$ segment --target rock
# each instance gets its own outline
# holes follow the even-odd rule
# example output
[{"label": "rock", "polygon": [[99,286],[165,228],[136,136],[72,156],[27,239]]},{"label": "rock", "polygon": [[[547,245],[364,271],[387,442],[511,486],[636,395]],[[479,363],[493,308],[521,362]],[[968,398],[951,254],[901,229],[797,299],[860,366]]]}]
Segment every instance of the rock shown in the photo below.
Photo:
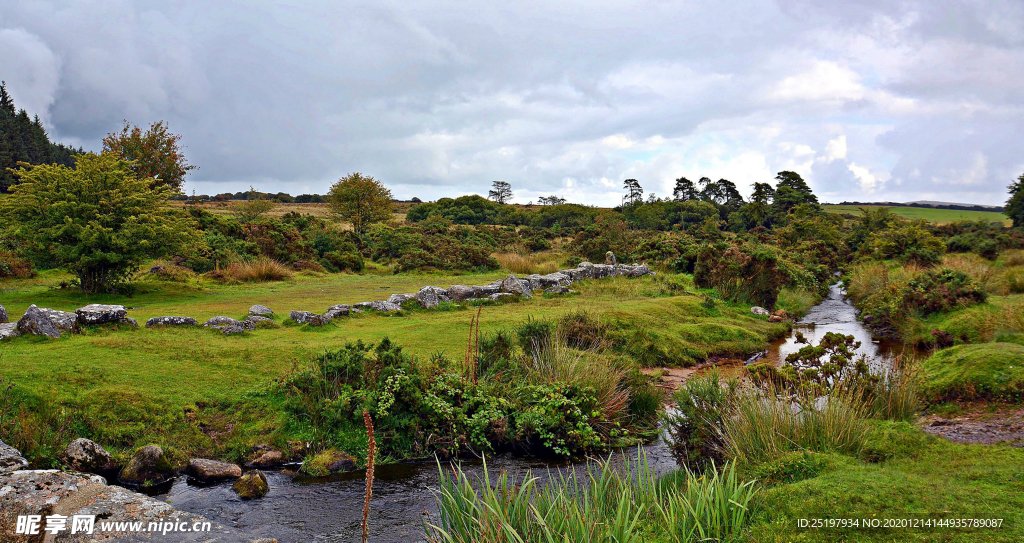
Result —
[{"label": "rock", "polygon": [[164,266],[160,265],[155,265],[150,268],[150,269],[148,273],[151,274],[157,274],[165,270]]},{"label": "rock", "polygon": [[395,312],[401,310],[401,306],[397,304],[387,301],[375,301],[371,303],[371,308],[376,311],[385,312]]},{"label": "rock", "polygon": [[491,294],[486,298],[496,302],[502,298],[516,296],[512,294],[505,292],[498,292],[500,293]]},{"label": "rock", "polygon": [[474,295],[480,297],[484,297],[501,292],[501,280],[498,280],[487,285],[477,286],[472,287],[474,291]]},{"label": "rock", "polygon": [[441,300],[440,296],[442,293],[446,295],[446,291],[437,287],[429,286],[425,286],[418,291],[415,295],[416,301],[424,308],[429,309],[438,307]]},{"label": "rock", "polygon": [[232,325],[212,326],[211,328],[221,331],[223,335],[236,335],[245,333],[255,329],[254,323],[247,323],[243,322],[237,325]]},{"label": "rock", "polygon": [[207,320],[203,325],[205,327],[230,326],[241,326],[242,322],[236,319],[224,316],[216,316]]},{"label": "rock", "polygon": [[750,312],[754,315],[761,316],[769,316],[770,312],[766,309],[762,307],[758,306],[754,306],[750,308]]},{"label": "rock", "polygon": [[605,260],[604,264],[612,266],[617,266],[617,260],[615,254],[611,251],[607,251],[605,256]]},{"label": "rock", "polygon": [[303,462],[301,469],[303,472],[313,476],[320,477],[354,470],[357,467],[355,459],[351,456],[335,449],[327,449],[315,455],[307,457]]},{"label": "rock", "polygon": [[33,304],[29,306],[25,313],[17,323],[16,328],[18,332],[33,335],[43,335],[55,338],[60,338],[61,331],[42,310]]},{"label": "rock", "polygon": [[299,324],[305,324],[309,322],[317,314],[307,311],[291,311],[289,315],[291,319],[295,322]]},{"label": "rock", "polygon": [[557,285],[544,289],[545,293],[558,295],[567,294],[571,292],[568,286]]},{"label": "rock", "polygon": [[121,305],[89,304],[76,310],[77,320],[78,323],[87,325],[100,324],[119,321],[126,317],[127,313],[125,307]]},{"label": "rock", "polygon": [[556,286],[567,286],[571,284],[572,280],[569,275],[563,272],[555,272],[553,273],[539,276],[540,284],[544,288]]},{"label": "rock", "polygon": [[139,486],[150,486],[162,483],[170,479],[175,474],[175,470],[168,458],[166,457],[162,448],[156,445],[147,445],[137,450],[129,462],[121,471],[118,480],[125,484]]},{"label": "rock", "polygon": [[587,261],[584,261],[578,264],[577,269],[583,278],[593,278],[594,264]]},{"label": "rock", "polygon": [[286,456],[282,451],[274,450],[267,450],[260,454],[253,460],[244,465],[248,468],[263,469],[278,467],[286,462]]},{"label": "rock", "polygon": [[373,302],[360,302],[353,305],[352,308],[353,311],[359,312],[363,310],[373,310]]},{"label": "rock", "polygon": [[0,323],[8,323],[9,319],[9,317],[7,312],[5,308],[1,305],[0,306]]},{"label": "rock", "polygon": [[783,320],[787,320],[791,319],[791,317],[788,313],[788,312],[782,309],[781,309],[774,311],[773,315],[778,317]]},{"label": "rock", "polygon": [[654,275],[647,264],[634,264],[632,265],[620,265],[616,266],[616,274],[628,277],[638,277],[646,275]]},{"label": "rock", "polygon": [[198,324],[197,320],[191,317],[175,316],[163,316],[161,317],[155,317],[148,319],[145,325],[147,328],[157,326],[194,326]]},{"label": "rock", "polygon": [[274,315],[274,312],[269,308],[263,305],[256,304],[251,306],[248,311],[248,316],[255,316],[270,317]]},{"label": "rock", "polygon": [[[21,452],[0,440],[0,476],[18,470],[26,469],[28,466],[28,461],[22,456]],[[2,495],[3,490],[0,490],[0,495]]]},{"label": "rock", "polygon": [[115,468],[116,464],[110,454],[100,445],[86,438],[78,438],[71,442],[65,450],[64,457],[69,467],[76,471],[95,473],[108,471]]},{"label": "rock", "polygon": [[235,464],[207,459],[194,458],[190,460],[188,465],[187,472],[191,477],[202,482],[209,482],[228,479],[236,479],[242,476],[242,472],[241,467]]},{"label": "rock", "polygon": [[138,323],[134,318],[128,317],[124,317],[118,321],[118,324],[129,326],[136,328],[139,327]]},{"label": "rock", "polygon": [[336,318],[340,316],[346,316],[350,314],[352,309],[350,305],[346,304],[337,304],[329,307],[325,314],[329,315],[333,318]]},{"label": "rock", "polygon": [[471,287],[464,285],[451,285],[445,292],[446,294],[452,302],[461,302],[466,300],[475,296],[475,290]]},{"label": "rock", "polygon": [[278,326],[270,317],[251,315],[242,320],[243,325],[247,323],[252,326],[252,329],[259,328],[272,328]]},{"label": "rock", "polygon": [[532,297],[529,288],[513,274],[509,274],[501,283],[501,291],[507,293],[515,295],[519,295],[527,298]]},{"label": "rock", "polygon": [[306,322],[308,326],[318,327],[328,325],[334,318],[329,314],[322,314],[320,315],[315,315]]},{"label": "rock", "polygon": [[594,264],[591,271],[591,277],[596,279],[600,279],[616,275],[616,267],[604,264]]},{"label": "rock", "polygon": [[17,323],[2,323],[0,326],[0,340],[2,340],[20,336],[21,335],[17,328]]},{"label": "rock", "polygon": [[241,499],[245,500],[263,497],[269,491],[269,487],[266,476],[258,469],[246,473],[239,478],[232,486],[232,490],[238,494]]},{"label": "rock", "polygon": [[74,332],[78,330],[78,315],[73,312],[62,311],[48,308],[38,308],[51,322],[57,328],[62,331],[69,331]]},{"label": "rock", "polygon": [[774,323],[783,322],[784,319],[782,317],[775,315],[773,315],[768,318],[768,322]]},{"label": "rock", "polygon": [[[0,541],[51,541],[74,542],[97,541],[122,541],[229,542],[251,541],[254,537],[247,537],[238,530],[213,522],[209,532],[171,532],[164,536],[145,533],[145,527],[152,523],[161,526],[191,526],[208,520],[198,515],[178,510],[166,502],[117,486],[110,486],[102,476],[54,470],[20,470],[0,477]],[[13,536],[17,520],[28,515],[42,516],[39,536]],[[96,518],[92,536],[84,533],[71,535],[72,519],[76,514]],[[62,515],[68,520],[63,530],[55,536],[44,532],[47,517],[53,519],[55,515]],[[144,528],[143,532],[131,531],[129,526],[138,523]],[[100,531],[100,521],[110,523],[110,531]]]},{"label": "rock", "polygon": [[393,294],[388,297],[387,302],[395,304],[399,306],[399,307],[406,302],[415,298],[415,294],[408,293],[404,294]]}]

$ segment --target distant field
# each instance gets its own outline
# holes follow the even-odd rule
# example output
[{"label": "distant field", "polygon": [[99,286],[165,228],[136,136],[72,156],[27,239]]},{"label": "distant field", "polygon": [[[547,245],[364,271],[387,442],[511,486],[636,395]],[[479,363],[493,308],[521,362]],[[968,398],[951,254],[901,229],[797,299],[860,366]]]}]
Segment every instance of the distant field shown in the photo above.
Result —
[{"label": "distant field", "polygon": [[[929,222],[941,224],[964,220],[975,221],[982,220],[988,222],[1001,222],[1010,227],[1011,222],[1005,214],[1000,212],[968,211],[951,210],[920,207],[890,207],[894,214],[909,219],[923,219]],[[834,213],[844,213],[859,215],[861,207],[889,207],[889,206],[826,205],[824,205],[825,210]]]}]

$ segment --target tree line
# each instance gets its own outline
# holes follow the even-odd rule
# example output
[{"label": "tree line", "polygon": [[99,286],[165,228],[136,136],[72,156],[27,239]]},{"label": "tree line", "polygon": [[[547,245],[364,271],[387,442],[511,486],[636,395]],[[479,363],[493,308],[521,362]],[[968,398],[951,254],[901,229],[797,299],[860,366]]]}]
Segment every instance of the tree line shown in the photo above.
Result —
[{"label": "tree line", "polygon": [[18,163],[39,164],[62,164],[68,166],[73,165],[73,156],[83,152],[82,148],[77,149],[50,141],[38,115],[31,117],[25,109],[18,109],[7,90],[5,82],[0,82],[0,193],[8,192],[11,185],[17,180],[12,170],[18,167]]}]

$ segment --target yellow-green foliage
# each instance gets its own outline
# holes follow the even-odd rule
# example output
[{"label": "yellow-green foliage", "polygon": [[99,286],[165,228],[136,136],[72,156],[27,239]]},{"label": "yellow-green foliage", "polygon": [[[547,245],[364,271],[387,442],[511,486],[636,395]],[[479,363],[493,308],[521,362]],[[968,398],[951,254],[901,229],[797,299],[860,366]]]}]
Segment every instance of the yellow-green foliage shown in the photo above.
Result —
[{"label": "yellow-green foliage", "polygon": [[1024,399],[1024,346],[1012,343],[986,343],[974,345],[961,345],[938,352],[923,362],[923,389],[929,400],[936,402],[951,400],[1004,400],[1019,401]]}]

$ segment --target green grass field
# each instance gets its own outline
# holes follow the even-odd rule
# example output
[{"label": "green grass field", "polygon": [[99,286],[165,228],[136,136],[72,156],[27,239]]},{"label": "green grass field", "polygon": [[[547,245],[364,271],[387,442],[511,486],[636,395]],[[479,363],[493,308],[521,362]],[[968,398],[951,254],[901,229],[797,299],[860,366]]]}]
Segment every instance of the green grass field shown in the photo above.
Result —
[{"label": "green grass field", "polygon": [[[1010,227],[1011,222],[1005,214],[1000,212],[968,211],[951,210],[920,207],[889,207],[895,215],[911,220],[922,219],[932,223],[943,224],[959,221],[973,221],[1000,222]],[[830,205],[823,205],[825,210],[832,213],[860,215],[860,207],[886,207],[880,206]]]}]

